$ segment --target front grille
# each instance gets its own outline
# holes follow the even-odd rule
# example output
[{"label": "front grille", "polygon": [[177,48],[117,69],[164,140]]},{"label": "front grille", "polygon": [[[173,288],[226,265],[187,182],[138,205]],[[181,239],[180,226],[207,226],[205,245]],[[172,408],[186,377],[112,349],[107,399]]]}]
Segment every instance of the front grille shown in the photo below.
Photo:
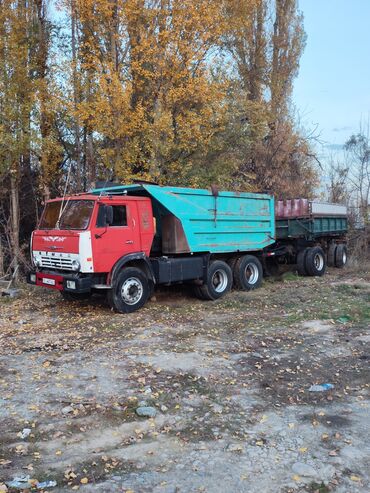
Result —
[{"label": "front grille", "polygon": [[66,270],[73,270],[72,267],[72,260],[74,259],[68,258],[62,258],[45,256],[41,256],[42,263],[42,267],[52,268]]}]

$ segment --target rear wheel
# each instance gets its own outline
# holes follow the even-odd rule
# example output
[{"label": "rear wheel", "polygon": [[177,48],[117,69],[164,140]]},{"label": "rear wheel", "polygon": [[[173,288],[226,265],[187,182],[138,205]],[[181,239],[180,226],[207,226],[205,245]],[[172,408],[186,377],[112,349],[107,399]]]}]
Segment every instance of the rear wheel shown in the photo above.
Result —
[{"label": "rear wheel", "polygon": [[220,298],[230,291],[232,284],[232,272],[230,267],[225,261],[214,261],[210,263],[207,276],[207,280],[202,286],[196,286],[194,291],[197,297],[204,300],[215,300]]},{"label": "rear wheel", "polygon": [[235,265],[237,262],[239,258],[240,257],[233,257],[229,259],[228,258],[227,263],[230,267],[233,273],[234,271]]},{"label": "rear wheel", "polygon": [[193,287],[193,291],[196,297],[201,300],[205,300],[209,298],[205,298],[204,294],[202,289],[200,289],[204,286],[200,286],[196,285]]},{"label": "rear wheel", "polygon": [[250,255],[246,255],[239,258],[235,264],[233,272],[234,283],[237,289],[246,290],[251,290],[259,288],[261,286],[263,277],[263,269],[261,263],[257,257]]},{"label": "rear wheel", "polygon": [[345,266],[347,262],[347,248],[345,244],[340,244],[336,246],[335,255],[335,266],[339,268],[341,268]]},{"label": "rear wheel", "polygon": [[127,267],[121,271],[108,294],[108,301],[111,307],[116,311],[120,313],[130,313],[135,311],[142,307],[146,302],[149,296],[149,285],[147,277],[140,269],[133,267]]},{"label": "rear wheel", "polygon": [[308,249],[305,260],[305,266],[307,273],[311,276],[321,276],[325,273],[326,267],[326,263],[325,256],[324,252],[322,248],[318,246]]},{"label": "rear wheel", "polygon": [[331,267],[335,266],[335,257],[337,245],[338,244],[332,243],[329,246],[327,256],[327,265]]},{"label": "rear wheel", "polygon": [[307,276],[308,274],[305,263],[306,261],[307,251],[308,253],[309,248],[305,248],[305,249],[299,251],[297,255],[297,271],[300,276]]}]

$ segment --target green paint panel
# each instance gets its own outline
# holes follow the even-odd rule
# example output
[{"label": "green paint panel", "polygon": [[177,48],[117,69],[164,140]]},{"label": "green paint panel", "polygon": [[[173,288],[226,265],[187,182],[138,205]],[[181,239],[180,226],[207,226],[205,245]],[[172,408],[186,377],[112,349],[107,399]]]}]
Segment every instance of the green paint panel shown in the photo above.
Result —
[{"label": "green paint panel", "polygon": [[336,235],[342,235],[346,233],[348,228],[347,218],[345,217],[326,216],[328,217],[291,218],[293,219],[280,219],[276,221],[276,239],[300,238],[313,239],[317,237]]},{"label": "green paint panel", "polygon": [[92,190],[94,194],[112,194],[147,195],[153,199],[153,209],[159,211],[167,211],[177,217],[181,223],[191,252],[200,252],[223,253],[239,251],[255,251],[260,250],[274,242],[275,227],[274,214],[274,198],[266,194],[241,193],[220,191],[216,199],[209,190],[199,189],[168,187],[161,187],[156,185],[140,184]]}]

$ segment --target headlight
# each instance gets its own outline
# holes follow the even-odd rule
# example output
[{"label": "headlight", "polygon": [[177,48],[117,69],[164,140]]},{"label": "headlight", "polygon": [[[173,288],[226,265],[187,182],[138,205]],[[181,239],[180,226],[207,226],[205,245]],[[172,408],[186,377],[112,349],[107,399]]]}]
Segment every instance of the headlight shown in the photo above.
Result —
[{"label": "headlight", "polygon": [[73,260],[72,263],[72,268],[75,272],[76,271],[80,270],[80,262],[77,260]]}]

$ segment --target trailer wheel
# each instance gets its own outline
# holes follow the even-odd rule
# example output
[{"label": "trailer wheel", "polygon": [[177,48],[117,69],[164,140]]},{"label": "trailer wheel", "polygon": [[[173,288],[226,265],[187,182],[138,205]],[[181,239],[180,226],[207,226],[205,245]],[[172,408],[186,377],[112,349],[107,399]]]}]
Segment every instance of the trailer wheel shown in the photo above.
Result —
[{"label": "trailer wheel", "polygon": [[306,258],[309,248],[305,248],[305,249],[299,251],[297,255],[297,271],[300,276],[307,276],[308,274],[307,270],[306,269]]},{"label": "trailer wheel", "polygon": [[261,286],[263,277],[263,269],[261,263],[257,257],[250,255],[246,255],[239,258],[235,264],[233,272],[234,283],[237,289],[243,290],[247,290],[247,291],[259,288]]},{"label": "trailer wheel", "polygon": [[327,255],[327,265],[331,267],[335,266],[335,258],[336,254],[337,244],[333,243],[332,242],[329,246],[329,247]]},{"label": "trailer wheel", "polygon": [[345,266],[347,262],[347,248],[345,244],[340,244],[336,246],[335,255],[335,265],[337,268],[341,268]]},{"label": "trailer wheel", "polygon": [[120,313],[131,313],[141,308],[147,301],[150,292],[148,280],[143,271],[134,267],[127,267],[122,270],[117,277],[110,291],[108,291],[108,303],[114,310]]},{"label": "trailer wheel", "polygon": [[195,293],[200,299],[209,300],[215,300],[220,298],[230,290],[232,285],[232,271],[229,265],[225,262],[216,260],[216,261],[211,262],[208,270],[207,281],[203,285],[195,287]]},{"label": "trailer wheel", "polygon": [[308,249],[305,260],[305,267],[307,272],[309,276],[321,276],[325,273],[326,267],[326,263],[325,256],[324,252],[322,248],[318,246]]}]

